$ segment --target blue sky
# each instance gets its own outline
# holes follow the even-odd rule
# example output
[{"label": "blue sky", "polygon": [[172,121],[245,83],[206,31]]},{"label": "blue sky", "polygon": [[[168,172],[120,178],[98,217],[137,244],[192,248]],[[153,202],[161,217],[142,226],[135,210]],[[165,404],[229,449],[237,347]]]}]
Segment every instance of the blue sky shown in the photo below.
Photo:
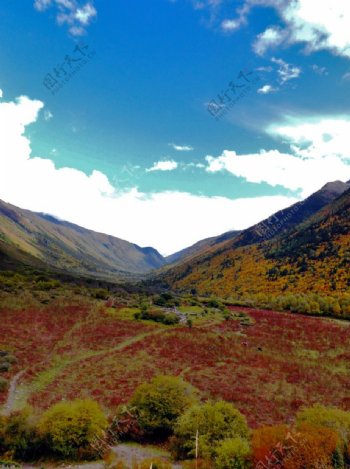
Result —
[{"label": "blue sky", "polygon": [[[2,23],[0,34],[0,123],[1,151],[0,198],[28,209],[48,212],[65,219],[145,245],[151,245],[168,254],[202,238],[232,229],[243,228],[313,192],[329,180],[350,178],[348,139],[350,128],[349,105],[350,7],[345,0],[324,0],[316,11],[311,0],[288,2],[273,0],[222,1],[158,0],[133,2],[97,0],[2,0],[0,8]],[[79,65],[79,69],[59,90],[52,80],[61,81]]]}]

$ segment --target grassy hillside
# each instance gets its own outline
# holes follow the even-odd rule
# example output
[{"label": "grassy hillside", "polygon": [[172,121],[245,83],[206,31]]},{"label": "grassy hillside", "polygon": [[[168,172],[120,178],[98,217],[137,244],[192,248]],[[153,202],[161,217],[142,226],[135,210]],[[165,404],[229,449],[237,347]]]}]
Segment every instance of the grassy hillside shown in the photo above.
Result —
[{"label": "grassy hillside", "polygon": [[120,276],[124,273],[143,273],[163,265],[165,261],[161,255],[153,248],[143,248],[115,237],[95,232],[64,221],[59,220],[47,215],[39,214],[18,208],[0,201],[0,238],[3,252],[7,251],[7,257],[11,251],[21,252],[21,260],[31,264],[38,262],[54,268],[80,274],[86,274],[98,276]]}]

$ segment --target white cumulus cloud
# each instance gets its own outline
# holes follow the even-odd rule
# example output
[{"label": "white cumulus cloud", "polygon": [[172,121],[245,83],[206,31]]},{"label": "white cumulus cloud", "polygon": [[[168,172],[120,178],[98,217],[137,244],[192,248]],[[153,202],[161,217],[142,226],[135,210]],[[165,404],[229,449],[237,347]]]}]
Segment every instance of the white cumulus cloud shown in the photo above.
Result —
[{"label": "white cumulus cloud", "polygon": [[155,162],[151,168],[146,169],[146,172],[161,171],[171,171],[177,169],[178,165],[178,163],[173,160],[163,160],[165,161],[161,161]]},{"label": "white cumulus cloud", "polygon": [[348,143],[348,137],[350,130],[350,119],[345,117],[338,118],[331,118],[287,119],[287,124],[277,124],[268,128],[267,132],[279,140],[287,141],[290,145],[290,153],[284,153],[277,150],[261,150],[257,153],[247,154],[238,154],[234,151],[225,150],[219,157],[206,156],[207,164],[207,172],[216,172],[224,170],[253,183],[266,183],[272,186],[282,186],[293,191],[300,191],[303,197],[310,195],[328,182],[339,179],[345,181],[350,180],[350,149]]},{"label": "white cumulus cloud", "polygon": [[256,40],[253,45],[254,51],[259,55],[264,55],[266,51],[270,48],[274,48],[281,44],[285,39],[285,32],[279,28],[275,27],[271,27],[266,29],[263,33],[259,34]]},{"label": "white cumulus cloud", "polygon": [[[350,2],[347,0],[324,0],[317,2],[314,0],[295,0],[291,1],[277,0],[246,0],[244,6],[245,16],[247,16],[250,10],[255,7],[270,7],[275,8],[284,24],[283,27],[272,25],[259,35],[254,45],[255,51],[259,54],[265,53],[267,49],[283,43],[287,45],[298,43],[305,44],[307,53],[322,50],[328,50],[334,54],[350,58],[350,38],[349,34],[350,20]],[[241,20],[241,15],[238,11],[238,16]]]},{"label": "white cumulus cloud", "polygon": [[267,84],[257,90],[258,93],[261,94],[269,94],[274,92],[278,90],[271,85]]}]

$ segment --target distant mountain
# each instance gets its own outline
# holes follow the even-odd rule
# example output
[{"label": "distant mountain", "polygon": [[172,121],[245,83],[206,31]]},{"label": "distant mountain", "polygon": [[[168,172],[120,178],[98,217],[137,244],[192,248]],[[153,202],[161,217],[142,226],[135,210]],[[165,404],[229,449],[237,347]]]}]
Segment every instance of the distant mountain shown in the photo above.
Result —
[{"label": "distant mountain", "polygon": [[346,183],[338,181],[328,183],[319,190],[304,200],[293,205],[285,209],[281,210],[259,223],[243,231],[241,235],[237,241],[237,245],[243,246],[260,242],[264,239],[271,239],[276,236],[286,232],[293,227],[301,223],[338,197],[348,189],[350,188],[350,181]]},{"label": "distant mountain", "polygon": [[[304,201],[280,212],[261,223],[244,231],[234,239],[222,243],[163,272],[160,276],[161,283],[179,291],[191,291],[201,294],[213,294],[223,297],[257,294],[278,294],[292,292],[307,292],[312,291],[323,293],[350,291],[350,184],[336,182],[328,184]],[[271,220],[275,220],[276,225],[271,224]]]},{"label": "distant mountain", "polygon": [[182,261],[191,257],[205,250],[222,242],[230,239],[234,239],[241,231],[230,231],[220,235],[208,238],[202,240],[189,247],[175,253],[166,257],[166,262],[169,264],[173,264]]},{"label": "distant mountain", "polygon": [[142,248],[137,245],[112,236],[95,232],[65,221],[60,220],[50,215],[31,212],[0,201],[0,264],[18,261],[26,264],[51,267],[62,271],[100,277],[119,277],[129,273],[140,274],[165,265],[165,259],[152,247]]},{"label": "distant mountain", "polygon": [[225,241],[231,240],[235,240],[235,245],[243,246],[260,242],[265,238],[270,239],[277,235],[287,231],[292,227],[302,222],[350,188],[350,182],[335,181],[328,183],[319,190],[304,200],[282,210],[276,213],[259,223],[243,231],[230,231],[221,235],[201,240],[193,245],[166,257],[167,264],[172,264],[186,260],[208,249]]}]

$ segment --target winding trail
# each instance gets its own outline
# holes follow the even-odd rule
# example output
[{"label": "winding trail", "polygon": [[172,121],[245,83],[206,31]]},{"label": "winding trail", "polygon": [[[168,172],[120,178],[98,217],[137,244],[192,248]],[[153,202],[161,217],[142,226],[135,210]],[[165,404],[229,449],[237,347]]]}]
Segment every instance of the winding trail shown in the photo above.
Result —
[{"label": "winding trail", "polygon": [[1,416],[6,416],[10,415],[14,408],[15,403],[17,398],[17,392],[18,394],[17,386],[18,382],[23,375],[26,371],[27,370],[23,370],[19,372],[11,379],[9,388],[8,393],[7,399],[1,411]]},{"label": "winding trail", "polygon": [[123,350],[129,346],[142,340],[149,337],[164,333],[168,330],[165,328],[160,328],[152,331],[145,332],[135,336],[127,338],[117,345],[111,348],[95,351],[87,351],[80,355],[64,360],[59,363],[57,363],[54,369],[50,368],[47,369],[38,373],[30,383],[20,385],[17,387],[19,379],[28,370],[24,370],[14,376],[11,382],[7,401],[2,410],[2,415],[9,415],[11,411],[20,409],[25,405],[30,395],[34,392],[39,392],[46,388],[66,367],[93,357],[99,357]]}]

